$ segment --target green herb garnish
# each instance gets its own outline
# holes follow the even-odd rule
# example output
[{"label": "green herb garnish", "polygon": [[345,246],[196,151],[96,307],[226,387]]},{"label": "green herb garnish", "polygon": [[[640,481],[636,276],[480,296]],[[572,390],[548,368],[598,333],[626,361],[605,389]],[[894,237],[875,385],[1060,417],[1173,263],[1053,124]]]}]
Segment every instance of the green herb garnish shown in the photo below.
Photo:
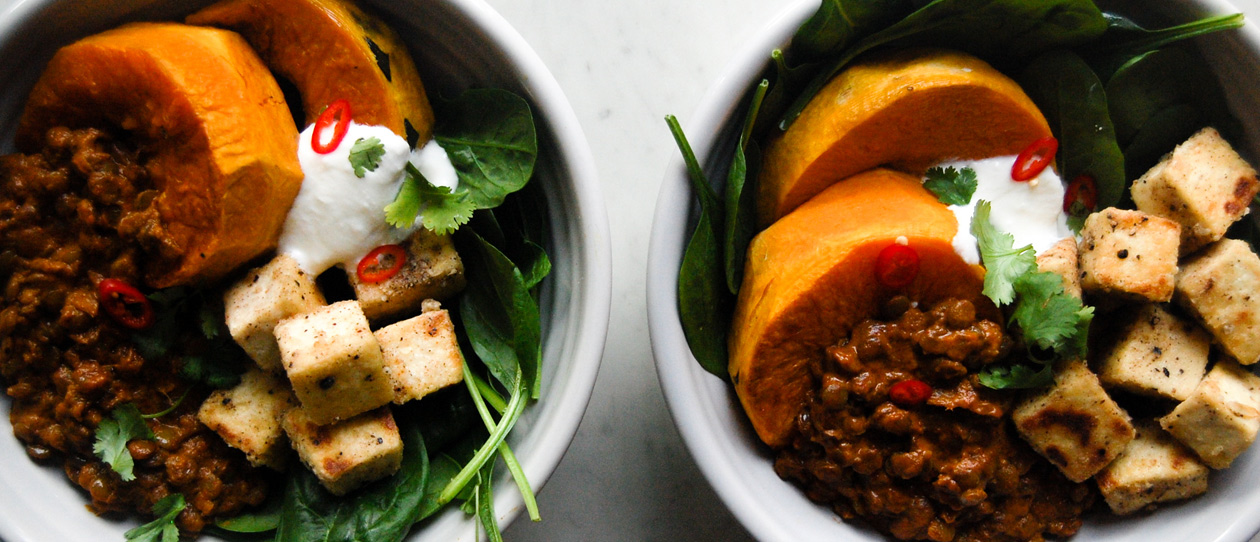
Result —
[{"label": "green herb garnish", "polygon": [[971,167],[965,167],[960,170],[953,167],[934,167],[927,170],[925,174],[924,187],[937,196],[938,200],[947,205],[968,205],[978,185],[976,173]]},{"label": "green herb garnish", "polygon": [[[977,239],[983,263],[986,269],[984,294],[999,306],[1014,305],[1008,325],[1022,336],[1028,363],[1017,363],[1008,367],[988,366],[979,374],[982,385],[997,389],[1038,387],[1050,384],[1053,380],[1051,365],[1057,360],[1081,358],[1085,353],[1088,328],[1093,316],[1093,307],[1084,306],[1080,300],[1064,291],[1061,277],[1056,273],[1037,271],[1036,254],[1031,245],[1015,249],[1013,236],[997,230],[989,221],[991,206],[989,202],[982,200],[977,203],[970,230]],[[1051,353],[1048,359],[1033,353],[1034,347],[1038,353]]]},{"label": "green herb garnish", "polygon": [[186,501],[182,494],[176,493],[163,498],[155,503],[152,510],[156,517],[153,521],[127,531],[124,535],[126,540],[138,542],[179,542],[179,531],[173,521],[186,506]]},{"label": "green herb garnish", "polygon": [[385,147],[377,137],[359,138],[351,147],[348,159],[353,168],[354,174],[362,179],[368,171],[375,171],[385,153]]},{"label": "green herb garnish", "polygon": [[112,410],[110,419],[102,420],[96,430],[93,451],[96,456],[109,465],[125,482],[134,480],[134,462],[126,446],[129,441],[139,439],[153,439],[154,435],[145,422],[136,405],[131,402]]},{"label": "green herb garnish", "polygon": [[417,215],[421,215],[422,225],[427,229],[439,234],[449,234],[468,222],[477,207],[471,199],[467,190],[458,190],[453,192],[446,188],[433,185],[412,164],[407,164],[404,183],[394,201],[385,208],[386,219],[388,223],[397,228],[409,227],[415,222]]}]

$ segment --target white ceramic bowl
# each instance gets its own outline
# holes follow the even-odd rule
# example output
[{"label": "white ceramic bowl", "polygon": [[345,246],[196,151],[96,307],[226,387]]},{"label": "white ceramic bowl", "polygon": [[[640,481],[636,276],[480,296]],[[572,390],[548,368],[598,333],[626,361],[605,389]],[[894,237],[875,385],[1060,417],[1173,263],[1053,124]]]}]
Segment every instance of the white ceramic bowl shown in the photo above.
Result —
[{"label": "white ceramic bowl", "polygon": [[[553,233],[549,248],[554,268],[543,293],[544,329],[544,381],[542,399],[530,405],[508,438],[535,490],[540,489],[560,460],[577,429],[593,387],[606,336],[611,296],[610,240],[605,209],[590,151],[573,111],[552,75],[522,37],[497,13],[481,0],[358,0],[372,6],[399,32],[413,54],[429,93],[450,96],[465,88],[493,87],[511,90],[526,98],[534,108],[540,152],[534,180],[545,185]],[[82,1],[27,0],[0,4],[0,59],[0,133],[12,134],[25,97],[47,60],[60,45],[127,21],[145,19],[178,19],[209,1],[114,0]],[[7,396],[0,408],[0,516],[0,538],[7,542],[123,541],[123,533],[137,522],[100,519],[85,509],[86,497],[57,467],[40,467],[30,461],[11,432]],[[475,521],[452,506],[414,530],[411,542],[475,541]],[[495,505],[502,528],[523,511],[520,495],[507,478],[500,475],[495,484]],[[5,135],[0,150],[12,152],[12,137]]]},{"label": "white ceramic bowl", "polygon": [[[680,158],[668,172],[659,194],[648,259],[647,294],[650,333],[659,377],[672,415],[696,463],[731,511],[754,536],[765,542],[794,542],[802,540],[887,540],[872,530],[845,523],[826,508],[809,502],[795,486],[780,479],[772,470],[773,455],[755,436],[731,387],[702,369],[688,350],[677,314],[677,275],[683,249],[697,213]],[[1074,540],[1118,542],[1187,541],[1243,542],[1260,528],[1260,446],[1254,446],[1226,470],[1212,473],[1208,494],[1186,502],[1164,506],[1156,513],[1122,519],[1093,515]],[[697,111],[684,120],[690,142],[711,179],[723,179],[743,113],[737,109],[767,64],[771,49],[785,46],[797,27],[817,9],[818,0],[798,0],[769,23],[736,57],[706,95]],[[1226,89],[1232,111],[1245,126],[1247,137],[1239,146],[1253,161],[1260,156],[1260,117],[1254,114],[1260,102],[1255,83],[1260,80],[1260,29],[1250,21],[1243,30],[1199,38],[1197,44]],[[1145,10],[1141,15],[1178,21],[1209,14],[1235,13],[1240,10],[1221,0],[1149,2],[1099,1],[1104,8],[1123,13]]]}]

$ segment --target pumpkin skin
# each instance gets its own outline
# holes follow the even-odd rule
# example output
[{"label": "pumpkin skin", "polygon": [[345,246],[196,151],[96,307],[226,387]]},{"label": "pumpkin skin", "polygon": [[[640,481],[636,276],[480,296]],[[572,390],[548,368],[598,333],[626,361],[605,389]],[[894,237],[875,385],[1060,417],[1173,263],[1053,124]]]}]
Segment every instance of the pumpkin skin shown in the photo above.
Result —
[{"label": "pumpkin skin", "polygon": [[[809,365],[822,362],[827,347],[848,336],[856,324],[876,313],[885,301],[899,294],[928,305],[952,296],[973,300],[982,314],[994,314],[995,308],[982,297],[983,270],[966,263],[954,252],[951,242],[958,228],[955,216],[920,184],[919,178],[887,169],[874,169],[837,182],[756,236],[751,245],[729,337],[729,370],[736,392],[758,436],[771,447],[785,444],[811,384]],[[903,235],[920,256],[920,272],[909,286],[893,289],[877,282],[874,264],[880,252]]]},{"label": "pumpkin skin", "polygon": [[186,17],[186,23],[223,27],[240,33],[275,72],[291,81],[301,94],[307,125],[312,124],[327,105],[340,98],[349,101],[354,121],[362,124],[381,125],[406,138],[412,146],[422,145],[430,139],[434,116],[416,68],[406,47],[389,27],[350,2],[341,0],[225,0]]},{"label": "pumpkin skin", "polygon": [[931,166],[950,159],[975,159],[1017,154],[1036,139],[1052,135],[1043,115],[1016,83],[978,58],[962,53],[936,49],[914,49],[868,57],[846,68],[815,96],[792,125],[767,146],[759,179],[758,220],[763,228],[837,181],[874,167],[885,166],[918,175]]},{"label": "pumpkin skin", "polygon": [[57,126],[80,127],[111,126],[129,133],[149,157],[145,165],[159,194],[154,201],[164,228],[183,252],[179,262],[150,260],[145,270],[147,283],[154,288],[213,282],[250,259],[274,248],[286,214],[304,178],[296,157],[297,133],[280,89],[264,64],[241,37],[229,31],[170,23],[134,23],[80,40],[59,50],[34,86],[18,124],[17,146],[25,152],[36,152],[47,130]]}]

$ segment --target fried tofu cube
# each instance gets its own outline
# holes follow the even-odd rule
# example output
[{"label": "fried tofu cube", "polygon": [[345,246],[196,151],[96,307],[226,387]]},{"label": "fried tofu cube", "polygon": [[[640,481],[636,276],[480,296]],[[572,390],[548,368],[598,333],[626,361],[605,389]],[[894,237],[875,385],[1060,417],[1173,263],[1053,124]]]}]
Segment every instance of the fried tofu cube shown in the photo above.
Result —
[{"label": "fried tofu cube", "polygon": [[1056,367],[1054,384],[1045,390],[1031,394],[1018,403],[1012,414],[1012,418],[1020,435],[1040,454],[1061,470],[1066,477],[1075,482],[1082,482],[1101,470],[1123,451],[1135,434],[1128,415],[1104,391],[1097,377],[1086,366],[1084,362],[1074,360],[1059,363]]},{"label": "fried tofu cube", "polygon": [[1099,377],[1104,384],[1145,395],[1180,400],[1187,399],[1203,377],[1209,361],[1210,336],[1196,324],[1182,319],[1155,304],[1148,304],[1139,308],[1134,318],[1123,330],[1116,344],[1105,353],[1099,368]]},{"label": "fried tofu cube", "polygon": [[381,348],[357,302],[350,299],[280,321],[275,329],[283,366],[306,415],[317,424],[326,424],[351,417],[386,404],[393,398],[393,390],[384,368]]},{"label": "fried tofu cube", "polygon": [[295,260],[289,256],[281,254],[262,267],[253,270],[227,290],[224,295],[226,324],[232,337],[262,369],[277,372],[281,371],[279,350],[273,332],[276,323],[285,318],[313,310],[326,304],[325,298],[315,285],[314,278],[302,271]]},{"label": "fried tofu cube", "polygon": [[1173,220],[1181,224],[1181,253],[1188,254],[1222,238],[1231,224],[1247,213],[1250,203],[1260,189],[1255,170],[1229,145],[1214,128],[1208,126],[1178,146],[1131,185],[1131,195],[1139,210]]},{"label": "fried tofu cube", "polygon": [[1137,211],[1108,208],[1090,215],[1082,228],[1079,249],[1080,282],[1084,292],[1092,294],[1112,294],[1127,298],[1163,302],[1171,299],[1177,267],[1178,249],[1180,241],[1180,225],[1170,220]]},{"label": "fried tofu cube", "polygon": [[463,378],[463,360],[452,321],[447,311],[440,308],[439,302],[428,300],[424,304],[425,313],[383,328],[375,332],[384,354],[385,368],[393,385],[394,394],[393,403],[400,404],[420,398],[441,388],[461,382]]},{"label": "fried tofu cube", "polygon": [[273,373],[252,368],[242,375],[239,383],[234,388],[212,392],[202,404],[198,412],[198,420],[219,435],[230,446],[243,451],[251,464],[281,470],[285,467],[289,446],[281,425],[282,418],[286,411],[299,405],[284,378]]},{"label": "fried tofu cube", "polygon": [[404,245],[408,259],[396,275],[377,283],[367,283],[360,280],[356,273],[347,273],[351,285],[367,317],[372,321],[385,320],[420,313],[422,301],[429,299],[444,300],[463,290],[465,285],[462,262],[449,235],[439,235],[422,228],[408,238]]},{"label": "fried tofu cube", "polygon": [[1074,238],[1069,237],[1060,241],[1048,249],[1037,255],[1036,261],[1039,271],[1056,273],[1062,277],[1065,292],[1078,298],[1082,298],[1082,293],[1078,268],[1078,247]]},{"label": "fried tofu cube", "polygon": [[1105,500],[1114,513],[1121,515],[1132,513],[1155,503],[1185,499],[1207,492],[1209,469],[1195,454],[1170,436],[1153,420],[1143,420],[1135,423],[1136,436],[1115,460],[1096,476],[1096,482]]},{"label": "fried tofu cube", "polygon": [[1200,319],[1219,345],[1240,363],[1250,365],[1260,359],[1260,259],[1243,240],[1223,239],[1200,252],[1184,264],[1176,279],[1177,301]]},{"label": "fried tofu cube", "polygon": [[1208,466],[1218,469],[1225,468],[1253,442],[1260,427],[1260,378],[1228,359],[1220,359],[1190,396],[1160,420],[1162,427],[1195,452]]},{"label": "fried tofu cube", "polygon": [[284,417],[283,427],[303,463],[313,472],[327,490],[336,495],[344,495],[363,484],[395,474],[401,465],[403,446],[400,434],[390,409],[382,407],[334,424],[322,425],[314,422],[303,407],[291,409]]}]

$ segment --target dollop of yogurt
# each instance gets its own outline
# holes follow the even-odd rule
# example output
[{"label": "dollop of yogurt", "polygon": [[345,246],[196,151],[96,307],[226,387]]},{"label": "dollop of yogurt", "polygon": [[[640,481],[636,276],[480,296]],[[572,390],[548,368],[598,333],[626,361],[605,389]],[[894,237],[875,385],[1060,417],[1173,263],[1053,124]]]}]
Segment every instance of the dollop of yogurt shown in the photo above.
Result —
[{"label": "dollop of yogurt", "polygon": [[1033,179],[1023,182],[1014,181],[1010,176],[1016,155],[975,160],[962,160],[943,163],[940,167],[970,168],[976,172],[977,188],[968,205],[949,205],[958,222],[958,231],[952,242],[955,251],[968,263],[979,264],[980,260],[976,238],[971,234],[970,227],[977,202],[983,200],[991,202],[990,221],[997,230],[1012,234],[1016,248],[1031,244],[1038,253],[1050,247],[1060,240],[1074,235],[1067,224],[1067,218],[1062,209],[1065,192],[1062,181],[1049,166]]},{"label": "dollop of yogurt", "polygon": [[[317,275],[337,264],[353,270],[362,257],[378,246],[402,242],[419,228],[419,221],[405,228],[396,228],[386,222],[384,210],[396,197],[405,179],[405,165],[411,161],[432,184],[454,190],[458,184],[458,178],[444,150],[433,140],[413,152],[404,139],[385,127],[351,122],[344,138],[334,150],[326,155],[317,153],[311,148],[312,125],[299,135],[298,157],[304,176],[301,188],[286,218],[279,241],[278,252],[292,256],[304,272]],[[357,176],[350,161],[350,152],[356,141],[377,138],[385,150],[375,170],[366,170],[362,178]]]}]

